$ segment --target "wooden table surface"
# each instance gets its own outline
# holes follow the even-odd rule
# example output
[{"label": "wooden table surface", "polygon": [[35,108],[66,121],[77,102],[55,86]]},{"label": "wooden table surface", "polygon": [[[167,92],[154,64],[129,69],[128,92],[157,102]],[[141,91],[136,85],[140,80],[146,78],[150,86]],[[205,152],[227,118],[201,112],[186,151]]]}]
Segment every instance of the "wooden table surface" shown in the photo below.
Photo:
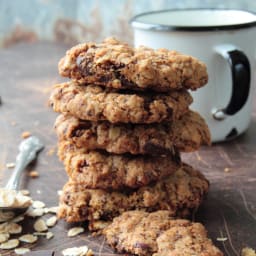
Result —
[{"label": "wooden table surface", "polygon": [[[57,190],[61,189],[67,178],[62,165],[56,157],[56,138],[53,128],[53,124],[57,115],[47,105],[51,85],[62,80],[57,73],[57,63],[68,47],[49,43],[37,43],[35,44],[22,44],[0,51],[0,94],[2,101],[0,108],[0,182],[3,186],[12,170],[5,167],[6,163],[15,162],[15,157],[17,153],[17,147],[21,139],[21,135],[25,130],[41,138],[45,146],[44,150],[40,153],[37,161],[28,170],[36,170],[41,176],[33,179],[25,175],[24,184],[31,192],[33,199],[44,201],[47,206],[55,206],[58,202]],[[195,220],[202,222],[206,227],[212,240],[227,256],[240,255],[241,248],[247,246],[256,248],[256,111],[256,104],[254,105],[251,124],[247,132],[234,140],[229,142],[216,144],[210,147],[202,147],[198,152],[182,155],[185,161],[202,171],[210,181],[211,185],[208,197],[196,214]],[[29,246],[34,250],[53,249],[59,251],[68,247],[87,245],[98,255],[116,255],[105,243],[103,237],[93,237],[88,233],[72,238],[67,238],[67,229],[71,226],[60,220],[57,225],[51,229],[55,236],[50,240],[41,237],[35,245]],[[24,232],[32,231],[33,219],[23,223],[25,227]],[[15,255],[13,252],[0,250],[1,255]],[[220,237],[227,237],[225,242],[215,241]]]}]

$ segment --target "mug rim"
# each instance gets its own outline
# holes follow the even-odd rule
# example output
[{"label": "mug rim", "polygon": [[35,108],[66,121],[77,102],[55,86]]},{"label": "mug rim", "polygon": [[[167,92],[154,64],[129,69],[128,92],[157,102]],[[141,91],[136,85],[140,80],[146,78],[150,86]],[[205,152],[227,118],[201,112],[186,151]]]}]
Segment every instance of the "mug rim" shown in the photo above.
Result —
[{"label": "mug rim", "polygon": [[[253,12],[246,10],[239,9],[217,8],[182,8],[178,9],[168,9],[162,10],[152,11],[141,13],[132,17],[129,22],[133,28],[138,29],[158,31],[210,31],[227,30],[231,30],[247,28],[256,26],[256,14]],[[152,22],[148,22],[138,21],[138,18],[148,15],[152,14],[163,13],[175,13],[179,12],[182,11],[237,11],[253,15],[255,16],[255,21],[237,23],[233,24],[223,25],[208,25],[204,26],[200,25],[190,25],[192,26],[184,25],[172,25],[160,24]]]}]

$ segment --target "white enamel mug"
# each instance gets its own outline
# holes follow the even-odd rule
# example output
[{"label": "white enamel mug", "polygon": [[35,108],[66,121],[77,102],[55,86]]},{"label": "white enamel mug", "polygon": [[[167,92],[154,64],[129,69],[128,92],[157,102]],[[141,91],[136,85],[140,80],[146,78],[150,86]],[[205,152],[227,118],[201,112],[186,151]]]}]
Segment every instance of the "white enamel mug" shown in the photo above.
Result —
[{"label": "white enamel mug", "polygon": [[256,15],[250,12],[240,10],[218,9],[180,9],[176,10],[168,10],[145,13],[136,16],[131,19],[131,24],[134,29],[134,42],[135,46],[144,45],[154,48],[165,48],[179,51],[185,54],[191,55],[203,61],[207,66],[209,77],[209,83],[204,87],[192,92],[194,102],[190,108],[199,112],[205,119],[210,129],[213,142],[223,141],[233,138],[242,133],[248,128],[251,118],[253,91],[255,84],[255,72],[256,64],[255,60],[256,52]]}]

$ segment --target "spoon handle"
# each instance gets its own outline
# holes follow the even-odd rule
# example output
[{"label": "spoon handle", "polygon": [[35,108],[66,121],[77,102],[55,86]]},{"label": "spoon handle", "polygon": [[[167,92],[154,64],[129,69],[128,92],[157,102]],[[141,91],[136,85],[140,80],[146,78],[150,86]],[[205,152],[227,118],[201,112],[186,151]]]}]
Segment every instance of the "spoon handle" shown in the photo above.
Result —
[{"label": "spoon handle", "polygon": [[5,187],[7,189],[14,190],[19,190],[20,180],[22,172],[29,163],[33,161],[36,157],[37,152],[38,152],[43,149],[43,145],[41,141],[36,137],[32,136],[22,141],[19,146],[19,153],[16,158],[16,163],[15,168]]}]

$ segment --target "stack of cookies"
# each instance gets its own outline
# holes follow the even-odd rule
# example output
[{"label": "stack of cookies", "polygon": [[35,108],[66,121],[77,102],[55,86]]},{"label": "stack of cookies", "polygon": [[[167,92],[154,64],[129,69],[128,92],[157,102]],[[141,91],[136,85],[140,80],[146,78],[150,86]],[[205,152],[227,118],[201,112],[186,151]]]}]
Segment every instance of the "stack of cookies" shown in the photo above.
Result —
[{"label": "stack of cookies", "polygon": [[70,49],[59,63],[59,71],[62,76],[69,77],[70,81],[55,86],[51,94],[50,101],[54,111],[62,113],[56,119],[55,128],[59,139],[58,150],[59,157],[64,164],[69,180],[64,186],[60,201],[59,217],[64,218],[69,222],[88,221],[90,230],[96,230],[104,228],[107,223],[124,212],[132,210],[143,210],[147,212],[153,212],[159,210],[167,210],[170,216],[186,217],[199,206],[208,190],[209,183],[201,173],[181,161],[180,152],[189,152],[197,150],[201,145],[210,143],[210,135],[206,124],[199,114],[188,109],[193,100],[188,90],[194,90],[201,87],[207,83],[207,75],[206,66],[197,59],[177,52],[164,49],[155,50],[145,47],[134,48],[113,38],[110,38],[101,43],[87,43],[78,45]]}]

